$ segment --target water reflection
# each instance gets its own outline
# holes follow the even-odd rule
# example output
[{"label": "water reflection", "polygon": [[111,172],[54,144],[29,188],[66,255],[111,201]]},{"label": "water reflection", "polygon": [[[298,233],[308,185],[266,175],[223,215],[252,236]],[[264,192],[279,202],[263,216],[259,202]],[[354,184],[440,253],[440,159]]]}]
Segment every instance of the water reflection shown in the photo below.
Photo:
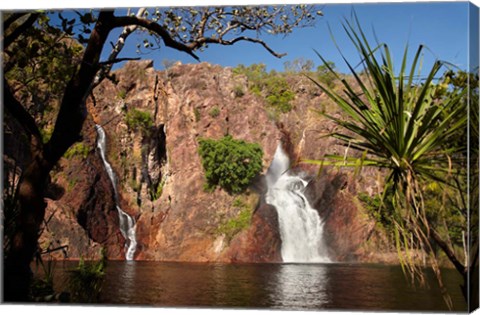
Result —
[{"label": "water reflection", "polygon": [[128,297],[132,296],[137,288],[136,285],[137,281],[136,276],[137,272],[136,263],[135,261],[125,261],[120,268],[116,269],[116,275],[118,278],[118,284],[119,282],[118,290],[122,300],[128,300]]},{"label": "water reflection", "polygon": [[[431,284],[429,288],[410,287],[399,266],[331,264],[222,264],[137,262],[124,262],[108,261],[101,302],[110,305],[138,305],[172,307],[267,308],[296,310],[319,310],[326,309],[396,311],[448,311],[435,278],[432,272],[427,272],[427,281]],[[454,303],[454,311],[467,311],[459,287],[461,279],[454,270],[443,270],[443,276]],[[71,266],[59,264],[60,274],[66,277]]]},{"label": "water reflection", "polygon": [[326,266],[317,264],[313,265],[303,264],[286,264],[279,266],[276,275],[276,280],[274,285],[275,291],[273,292],[276,303],[273,307],[295,309],[321,309],[328,301],[328,296],[326,291],[328,280],[326,274]]}]

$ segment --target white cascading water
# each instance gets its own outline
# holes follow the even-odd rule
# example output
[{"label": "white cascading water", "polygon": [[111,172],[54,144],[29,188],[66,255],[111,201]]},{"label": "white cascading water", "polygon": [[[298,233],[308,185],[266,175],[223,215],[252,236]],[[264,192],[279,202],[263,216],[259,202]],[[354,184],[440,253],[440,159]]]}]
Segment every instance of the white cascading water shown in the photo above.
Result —
[{"label": "white cascading water", "polygon": [[274,158],[266,176],[268,188],[266,196],[266,202],[276,207],[278,215],[280,233],[282,242],[281,253],[284,262],[296,262],[303,263],[318,262],[323,263],[330,262],[323,239],[323,223],[317,211],[312,208],[304,194],[308,182],[296,175],[291,175],[288,170],[289,168],[289,159],[279,144],[275,153]]},{"label": "white cascading water", "polygon": [[126,260],[133,260],[136,249],[137,242],[136,241],[135,227],[135,223],[132,217],[122,210],[119,205],[118,192],[116,186],[116,177],[114,172],[109,162],[107,161],[105,151],[106,153],[106,137],[104,129],[100,125],[96,125],[96,130],[98,135],[97,146],[100,152],[100,154],[106,170],[111,181],[113,186],[116,205],[119,217],[119,223],[120,231],[126,242],[125,245],[126,250],[125,255]]}]

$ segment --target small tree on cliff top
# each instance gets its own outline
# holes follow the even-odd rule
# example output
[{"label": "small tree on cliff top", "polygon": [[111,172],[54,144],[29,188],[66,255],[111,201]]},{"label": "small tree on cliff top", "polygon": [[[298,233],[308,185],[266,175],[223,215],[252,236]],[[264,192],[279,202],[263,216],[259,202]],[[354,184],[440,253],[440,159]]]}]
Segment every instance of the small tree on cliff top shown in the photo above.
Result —
[{"label": "small tree on cliff top", "polygon": [[[27,298],[30,279],[30,263],[37,248],[38,235],[46,207],[44,200],[46,183],[50,172],[69,147],[79,140],[86,113],[86,100],[96,86],[107,76],[113,64],[129,58],[117,58],[128,36],[138,28],[148,34],[140,50],[157,48],[163,45],[187,54],[199,61],[196,51],[207,48],[210,44],[231,45],[243,41],[259,44],[275,57],[283,57],[257,36],[262,32],[273,34],[290,34],[295,28],[312,25],[317,14],[312,6],[297,5],[295,6],[219,7],[139,9],[136,15],[130,13],[115,15],[113,11],[82,11],[70,18],[60,12],[16,12],[3,14],[3,68],[5,72],[3,83],[5,111],[24,126],[30,135],[32,159],[28,166],[24,168],[17,187],[18,215],[15,221],[16,227],[9,250],[5,255],[5,300],[23,300]],[[74,71],[65,75],[65,83],[58,99],[58,114],[50,137],[43,143],[36,111],[28,111],[25,99],[20,97],[28,82],[21,86],[10,80],[9,71],[21,67],[21,60],[40,57],[50,51],[42,41],[38,41],[38,49],[18,49],[22,40],[35,38],[38,28],[53,34],[62,34],[83,44],[83,54],[80,59],[71,61]],[[107,59],[101,61],[101,54],[110,32],[117,28],[123,28]],[[39,59],[39,67],[48,62],[48,58]],[[58,14],[58,23],[53,23],[50,17]],[[41,89],[49,90],[49,86],[42,84]]]}]

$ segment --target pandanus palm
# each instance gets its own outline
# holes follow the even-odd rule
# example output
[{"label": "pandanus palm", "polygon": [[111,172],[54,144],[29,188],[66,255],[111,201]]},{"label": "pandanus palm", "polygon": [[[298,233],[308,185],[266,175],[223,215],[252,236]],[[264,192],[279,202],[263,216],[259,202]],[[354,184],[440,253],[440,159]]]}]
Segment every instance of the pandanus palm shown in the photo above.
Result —
[{"label": "pandanus palm", "polygon": [[[395,211],[393,218],[398,249],[403,268],[412,276],[417,275],[422,280],[423,274],[414,261],[413,254],[416,249],[422,249],[431,256],[430,262],[443,288],[439,267],[433,249],[433,244],[438,245],[462,274],[466,273],[465,266],[458,259],[450,242],[444,240],[432,222],[432,214],[427,212],[424,205],[424,195],[422,191],[422,183],[433,182],[443,185],[451,185],[453,176],[458,175],[460,165],[465,165],[467,142],[465,129],[467,124],[467,106],[465,100],[466,89],[445,89],[437,80],[444,63],[436,60],[428,73],[422,72],[423,46],[419,46],[415,53],[411,56],[407,45],[398,71],[396,71],[388,45],[382,44],[371,46],[356,17],[352,22],[345,22],[344,29],[361,57],[362,72],[359,72],[343,57],[352,74],[352,79],[343,78],[333,70],[322,56],[317,53],[325,65],[342,83],[343,92],[339,92],[311,79],[326,95],[338,105],[342,113],[341,117],[322,114],[343,128],[330,135],[336,138],[349,149],[362,152],[361,157],[350,157],[346,152],[343,156],[326,155],[323,161],[307,161],[305,162],[357,167],[362,166],[376,167],[387,171],[384,190],[393,192],[393,203]],[[461,134],[465,134],[465,139],[458,139]],[[445,295],[447,303],[451,304],[450,299]]]}]

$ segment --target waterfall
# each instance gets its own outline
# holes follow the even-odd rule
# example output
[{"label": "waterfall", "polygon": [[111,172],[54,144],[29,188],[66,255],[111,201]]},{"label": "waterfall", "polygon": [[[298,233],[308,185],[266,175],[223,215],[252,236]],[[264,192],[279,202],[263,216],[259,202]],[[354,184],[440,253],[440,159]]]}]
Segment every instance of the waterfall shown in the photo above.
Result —
[{"label": "waterfall", "polygon": [[125,247],[126,251],[125,256],[126,260],[133,260],[134,254],[136,250],[136,244],[137,246],[135,231],[135,223],[132,217],[125,212],[120,208],[119,203],[118,193],[116,185],[116,177],[112,167],[106,158],[106,137],[104,129],[100,125],[96,125],[96,130],[98,135],[97,146],[100,152],[101,157],[109,177],[112,183],[114,191],[114,196],[119,217],[119,223],[120,231],[122,235],[125,239]]},{"label": "waterfall", "polygon": [[283,262],[330,262],[323,239],[323,223],[317,211],[312,208],[304,194],[308,182],[296,175],[290,174],[289,170],[289,158],[282,149],[279,144],[266,176],[268,188],[266,199],[267,203],[275,206],[278,214],[279,225],[282,244],[281,251]]}]

